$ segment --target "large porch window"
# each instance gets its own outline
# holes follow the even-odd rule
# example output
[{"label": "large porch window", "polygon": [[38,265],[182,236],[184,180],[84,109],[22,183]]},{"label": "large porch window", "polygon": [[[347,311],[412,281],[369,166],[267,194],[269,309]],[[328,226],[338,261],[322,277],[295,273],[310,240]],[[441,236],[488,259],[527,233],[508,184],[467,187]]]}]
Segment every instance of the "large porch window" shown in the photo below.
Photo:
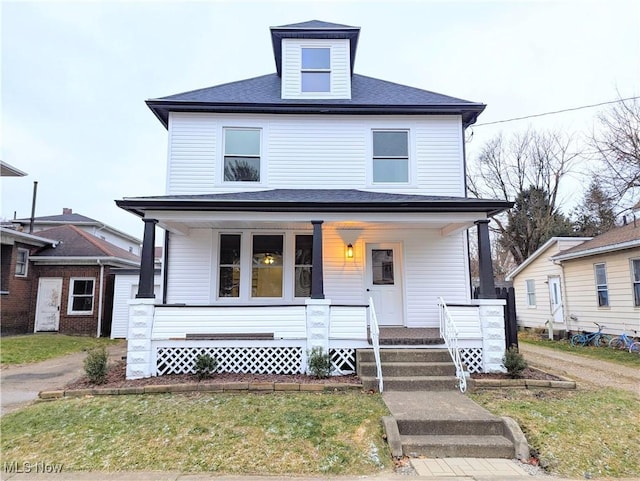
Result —
[{"label": "large porch window", "polygon": [[295,292],[294,297],[310,297],[311,293],[312,265],[312,255],[313,235],[296,235],[295,240]]},{"label": "large porch window", "polygon": [[221,234],[220,239],[219,290],[219,296],[225,298],[229,297],[236,298],[240,296],[240,278],[241,268],[240,264],[241,246],[241,234]]},{"label": "large porch window", "polygon": [[252,270],[251,297],[273,297],[278,298],[283,296],[283,235],[253,235],[252,260]]}]

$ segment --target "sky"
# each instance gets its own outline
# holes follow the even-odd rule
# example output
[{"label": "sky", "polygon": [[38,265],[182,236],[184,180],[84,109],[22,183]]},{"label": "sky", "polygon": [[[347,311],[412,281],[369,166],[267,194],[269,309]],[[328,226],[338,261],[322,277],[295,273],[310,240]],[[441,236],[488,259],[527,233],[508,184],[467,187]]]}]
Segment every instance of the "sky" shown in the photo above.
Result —
[{"label": "sky", "polygon": [[[30,217],[34,182],[38,182],[35,216],[56,215],[65,207],[142,238],[143,221],[114,205],[117,198],[164,194],[168,133],[144,103],[150,99],[275,72],[269,28],[313,19],[362,27],[354,69],[357,73],[487,104],[476,125],[468,133],[467,155],[471,160],[488,140],[500,132],[506,134],[531,128],[560,130],[569,133],[590,131],[598,108],[488,125],[497,121],[589,105],[640,95],[640,2],[635,0],[569,1],[294,1],[73,1],[2,1],[0,5],[1,47],[1,96],[0,159],[29,174],[23,178],[2,177],[0,218]],[[577,187],[564,194],[567,203],[575,202],[583,181],[576,177]]]}]

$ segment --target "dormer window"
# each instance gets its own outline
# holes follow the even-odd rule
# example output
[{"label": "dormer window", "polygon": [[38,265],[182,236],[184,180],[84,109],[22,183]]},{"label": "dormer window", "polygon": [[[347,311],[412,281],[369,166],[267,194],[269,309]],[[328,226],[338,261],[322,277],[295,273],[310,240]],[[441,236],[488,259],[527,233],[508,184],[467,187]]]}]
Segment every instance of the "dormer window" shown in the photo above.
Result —
[{"label": "dormer window", "polygon": [[331,48],[301,48],[301,88],[302,92],[330,92],[331,88]]}]

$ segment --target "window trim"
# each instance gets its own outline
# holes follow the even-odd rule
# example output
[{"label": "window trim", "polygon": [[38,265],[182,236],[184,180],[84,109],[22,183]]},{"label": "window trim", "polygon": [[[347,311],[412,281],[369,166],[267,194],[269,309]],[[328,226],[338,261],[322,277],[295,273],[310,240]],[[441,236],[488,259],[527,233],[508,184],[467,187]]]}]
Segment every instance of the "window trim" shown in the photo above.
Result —
[{"label": "window trim", "polygon": [[[535,279],[525,279],[525,295],[528,308],[537,308],[536,287]],[[531,295],[533,298],[533,303],[531,303]],[[532,289],[529,288],[532,287]]]},{"label": "window trim", "polygon": [[[260,126],[223,125],[221,128],[221,142],[220,183],[228,185],[242,185],[249,186],[264,185],[266,182],[265,178],[266,174],[266,165],[263,152],[264,132],[264,127]],[[259,135],[259,155],[227,154],[226,149],[226,132],[231,130],[250,131],[257,131]],[[249,159],[258,159],[259,163],[259,179],[256,181],[230,180],[225,180],[225,166],[227,157],[245,157]]]},{"label": "window trim", "polygon": [[[640,308],[640,291],[636,297],[636,285],[639,292],[640,290],[640,258],[631,258],[630,261],[630,269],[632,292],[633,304],[635,309]],[[635,278],[634,263],[638,263],[638,279]]]},{"label": "window trim", "polygon": [[[29,249],[23,248],[18,247],[16,253],[16,260],[14,272],[15,277],[24,278],[28,276],[29,254]],[[21,254],[25,255],[23,263],[20,260]],[[23,268],[19,272],[18,267],[23,265]]]},{"label": "window trim", "polygon": [[[415,168],[415,154],[412,139],[412,129],[409,127],[391,127],[382,126],[378,127],[374,127],[370,129],[368,143],[369,141],[369,167],[367,175],[369,186],[373,187],[396,188],[405,188],[409,186],[414,186],[416,177]],[[374,136],[375,132],[406,132],[407,136],[407,155],[406,159],[407,165],[407,182],[379,182],[374,180],[374,165],[376,158],[383,159],[395,159],[404,160],[405,156],[392,157],[388,156],[374,157]]]},{"label": "window trim", "polygon": [[[69,280],[67,311],[67,315],[92,315],[94,311],[95,305],[96,278],[92,277],[71,277]],[[91,307],[92,307],[90,311],[73,311],[73,302],[74,298],[73,289],[76,281],[92,281],[91,303]],[[81,295],[81,297],[88,297],[88,295]]]},{"label": "window trim", "polygon": [[[600,263],[594,263],[594,282],[596,290],[596,302],[598,308],[606,308],[610,307],[610,300],[609,295],[608,280],[606,268],[606,262]],[[604,275],[605,284],[598,284],[598,275],[597,271],[599,266],[602,266]],[[600,292],[606,292],[606,304],[600,304]]]},{"label": "window trim", "polygon": [[[331,94],[333,90],[332,85],[333,78],[332,61],[333,53],[330,45],[316,45],[312,46],[306,45],[300,45],[300,93],[304,95]],[[313,49],[321,49],[329,51],[329,68],[304,68],[302,64],[303,51],[306,49],[310,50]],[[329,86],[328,90],[303,90],[303,77],[305,73],[329,73]]]}]

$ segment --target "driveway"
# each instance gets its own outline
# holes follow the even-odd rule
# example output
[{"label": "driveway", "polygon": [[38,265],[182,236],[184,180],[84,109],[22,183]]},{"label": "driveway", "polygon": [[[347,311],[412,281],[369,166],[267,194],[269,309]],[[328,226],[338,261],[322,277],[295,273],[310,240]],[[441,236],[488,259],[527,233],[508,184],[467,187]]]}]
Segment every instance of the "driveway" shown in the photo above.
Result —
[{"label": "driveway", "polygon": [[[4,366],[0,372],[0,416],[13,411],[37,399],[39,391],[58,389],[70,382],[84,375],[83,362],[86,356],[86,352],[80,352],[36,363]],[[110,361],[120,358],[126,354],[126,343],[108,347]]]},{"label": "driveway", "polygon": [[630,391],[640,397],[640,369],[600,360],[585,357],[565,352],[520,342],[519,347],[520,351],[531,366],[569,377],[579,383],[587,383],[596,387],[615,388]]}]

